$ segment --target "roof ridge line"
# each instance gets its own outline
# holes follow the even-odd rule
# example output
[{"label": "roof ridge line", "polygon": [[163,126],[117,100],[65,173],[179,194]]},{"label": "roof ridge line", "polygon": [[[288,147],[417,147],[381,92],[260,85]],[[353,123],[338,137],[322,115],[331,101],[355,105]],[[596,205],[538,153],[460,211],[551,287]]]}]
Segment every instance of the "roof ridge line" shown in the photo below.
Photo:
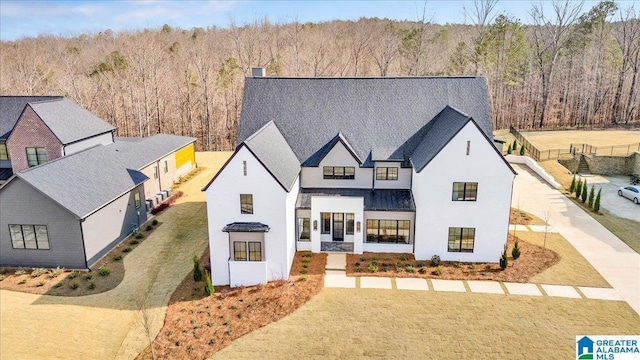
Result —
[{"label": "roof ridge line", "polygon": [[[259,129],[252,134],[243,141],[243,143],[247,143],[245,142],[249,141],[255,137],[261,132],[265,129],[271,124],[274,124],[275,126],[275,122],[272,120],[269,121]],[[278,130],[279,132],[279,129]]]}]

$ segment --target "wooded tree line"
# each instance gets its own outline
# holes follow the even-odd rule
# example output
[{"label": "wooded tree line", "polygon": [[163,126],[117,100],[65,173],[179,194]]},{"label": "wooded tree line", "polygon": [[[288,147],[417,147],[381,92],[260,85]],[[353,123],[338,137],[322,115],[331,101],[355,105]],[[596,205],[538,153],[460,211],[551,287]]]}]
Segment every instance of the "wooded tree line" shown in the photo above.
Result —
[{"label": "wooded tree line", "polygon": [[234,148],[240,114],[244,76],[250,75],[252,66],[266,67],[267,76],[308,77],[413,76],[422,75],[483,75],[487,79],[494,127],[545,128],[549,127],[630,125],[639,123],[640,53],[640,11],[631,7],[622,7],[611,1],[604,1],[586,12],[575,2],[555,2],[551,13],[534,4],[530,12],[530,26],[503,14],[495,14],[495,0],[475,1],[466,11],[475,25],[436,25],[427,16],[428,2],[420,19],[402,22],[385,19],[366,19],[320,23],[291,22],[276,24],[263,17],[241,27],[232,21],[229,27],[184,30],[165,25],[160,29],[113,33],[109,30],[96,34],[85,34],[70,38],[48,35],[0,43],[0,95],[66,95],[116,126],[118,136],[146,136],[161,132],[197,137],[200,150],[229,150]]}]

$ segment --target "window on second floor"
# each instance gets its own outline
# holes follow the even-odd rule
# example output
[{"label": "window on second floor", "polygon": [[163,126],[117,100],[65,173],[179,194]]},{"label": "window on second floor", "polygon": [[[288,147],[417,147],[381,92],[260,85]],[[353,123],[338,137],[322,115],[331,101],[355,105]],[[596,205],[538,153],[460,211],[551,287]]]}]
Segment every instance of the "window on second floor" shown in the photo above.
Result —
[{"label": "window on second floor", "polygon": [[36,166],[47,162],[47,157],[45,148],[39,147],[27,147],[26,150],[28,165],[30,167]]},{"label": "window on second floor", "polygon": [[347,167],[327,166],[323,166],[323,179],[348,179],[350,180],[355,178],[355,167]]},{"label": "window on second floor", "polygon": [[136,192],[134,195],[135,206],[136,210],[138,208],[140,208],[141,204],[141,197],[139,192]]},{"label": "window on second floor", "polygon": [[241,208],[241,214],[253,214],[253,198],[252,194],[240,194]]},{"label": "window on second floor", "polygon": [[478,183],[476,182],[454,182],[453,185],[452,197],[452,201],[476,201],[477,197],[477,193]]},{"label": "window on second floor", "polygon": [[376,180],[398,180],[398,168],[396,167],[380,167],[376,168]]},{"label": "window on second floor", "polygon": [[9,158],[9,156],[7,148],[6,143],[0,143],[0,160],[8,160]]}]

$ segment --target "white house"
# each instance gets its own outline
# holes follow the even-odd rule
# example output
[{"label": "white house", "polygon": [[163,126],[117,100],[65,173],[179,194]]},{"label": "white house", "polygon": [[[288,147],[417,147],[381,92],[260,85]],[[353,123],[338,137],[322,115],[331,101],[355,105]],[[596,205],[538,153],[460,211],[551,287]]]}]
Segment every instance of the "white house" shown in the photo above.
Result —
[{"label": "white house", "polygon": [[251,285],[288,277],[295,251],[392,252],[413,253],[417,259],[429,259],[436,254],[446,261],[497,262],[506,243],[514,172],[494,146],[485,79],[480,77],[342,78],[275,78],[256,76],[246,79],[237,150],[206,187],[212,278],[215,285]]}]

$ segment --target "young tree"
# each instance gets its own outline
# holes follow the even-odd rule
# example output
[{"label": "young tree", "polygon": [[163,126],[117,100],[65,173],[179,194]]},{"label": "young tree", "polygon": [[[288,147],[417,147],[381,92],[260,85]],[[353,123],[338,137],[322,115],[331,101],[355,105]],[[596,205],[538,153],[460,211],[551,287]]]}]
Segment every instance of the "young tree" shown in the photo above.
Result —
[{"label": "young tree", "polygon": [[601,197],[601,188],[600,188],[597,194],[594,204],[593,208],[595,212],[599,212]]},{"label": "young tree", "polygon": [[507,154],[511,154],[512,153],[512,149],[511,144],[509,144],[507,150]]},{"label": "young tree", "polygon": [[524,144],[522,144],[520,150],[520,155],[523,156],[525,155],[525,148]]},{"label": "young tree", "polygon": [[587,201],[588,191],[588,187],[586,179],[585,180],[582,187],[582,192],[581,197],[582,203],[585,203]]},{"label": "young tree", "polygon": [[574,192],[576,188],[576,178],[574,174],[572,180],[569,190],[570,194]]},{"label": "young tree", "polygon": [[579,179],[577,184],[575,188],[575,195],[576,199],[580,197],[582,192],[582,179]]},{"label": "young tree", "polygon": [[595,195],[594,185],[592,185],[589,193],[588,200],[588,206],[591,208],[593,208]]}]

